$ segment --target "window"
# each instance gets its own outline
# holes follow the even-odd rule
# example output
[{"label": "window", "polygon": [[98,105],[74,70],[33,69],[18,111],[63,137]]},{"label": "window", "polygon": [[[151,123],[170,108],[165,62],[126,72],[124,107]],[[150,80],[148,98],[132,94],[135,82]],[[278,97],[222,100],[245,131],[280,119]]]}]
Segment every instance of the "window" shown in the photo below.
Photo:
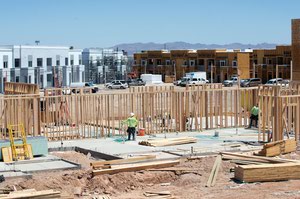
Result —
[{"label": "window", "polygon": [[52,74],[47,74],[47,82],[52,82]]},{"label": "window", "polygon": [[3,68],[8,68],[8,62],[7,61],[3,61]]},{"label": "window", "polygon": [[47,66],[52,66],[52,58],[47,58]]},{"label": "window", "polygon": [[141,63],[142,66],[145,66],[146,64],[146,60],[142,60]]},{"label": "window", "polygon": [[237,66],[237,61],[233,61],[232,64],[232,66]]},{"label": "window", "polygon": [[8,68],[8,57],[9,56],[5,55],[3,57],[3,68]]},{"label": "window", "polygon": [[17,76],[16,75],[16,80],[14,81],[19,82],[19,78],[21,77]]},{"label": "window", "polygon": [[82,63],[82,55],[79,55],[79,65],[83,64]]},{"label": "window", "polygon": [[19,68],[20,66],[20,59],[15,59],[15,68]]},{"label": "window", "polygon": [[73,67],[74,63],[74,55],[71,55],[70,58],[70,65],[72,65]]},{"label": "window", "polygon": [[60,66],[60,56],[58,55],[56,55],[56,66]]},{"label": "window", "polygon": [[166,65],[170,65],[170,60],[166,60]]},{"label": "window", "polygon": [[32,64],[33,56],[32,55],[28,55],[28,67],[32,67],[32,66],[33,62]]},{"label": "window", "polygon": [[31,83],[31,76],[29,76],[29,78],[28,82]]},{"label": "window", "polygon": [[221,60],[220,62],[220,66],[225,66],[226,65],[226,61],[225,60]]},{"label": "window", "polygon": [[159,59],[156,60],[157,64],[157,65],[161,65],[161,60]]},{"label": "window", "polygon": [[268,64],[272,64],[272,60],[270,59],[268,59]]},{"label": "window", "polygon": [[37,65],[38,67],[42,67],[43,65],[43,59],[41,58],[37,58]]},{"label": "window", "polygon": [[68,58],[66,56],[65,61],[65,66],[69,65],[68,62]]},{"label": "window", "polygon": [[189,60],[190,64],[189,62],[190,66],[195,66],[195,60],[190,60],[190,62]]}]

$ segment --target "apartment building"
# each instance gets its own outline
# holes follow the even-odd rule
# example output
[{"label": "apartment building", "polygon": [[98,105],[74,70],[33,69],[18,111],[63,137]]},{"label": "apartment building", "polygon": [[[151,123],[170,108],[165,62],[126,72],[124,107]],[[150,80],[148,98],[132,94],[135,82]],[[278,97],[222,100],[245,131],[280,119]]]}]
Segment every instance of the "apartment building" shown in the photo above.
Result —
[{"label": "apartment building", "polygon": [[86,79],[95,83],[104,83],[116,79],[125,79],[127,69],[128,65],[128,57],[126,52],[112,49],[105,49],[92,48],[88,49],[84,49],[82,55],[83,59],[83,63],[85,66],[85,75]]},{"label": "apartment building", "polygon": [[278,46],[277,45],[275,49],[261,49],[253,50],[253,51],[250,62],[252,67],[250,67],[250,76],[253,77],[258,77],[262,79],[263,83],[270,79],[275,78],[276,78],[276,69],[278,74],[278,77],[285,79],[290,79],[291,69],[292,52],[292,48],[289,44],[285,46]]},{"label": "apartment building", "polygon": [[145,73],[158,74],[162,74],[164,80],[166,76],[176,76],[176,79],[183,77],[185,73],[199,71],[206,71],[208,80],[213,79],[213,82],[223,82],[223,81],[239,74],[242,79],[253,77],[260,77],[264,83],[269,79],[276,77],[276,65],[278,68],[278,76],[286,79],[290,78],[291,46],[277,46],[276,49],[265,49],[253,50],[249,49],[245,50],[228,50],[224,49],[204,50],[172,50],[170,51],[164,50],[142,51],[144,52],[134,54],[134,60],[133,71],[139,75]]},{"label": "apartment building", "polygon": [[12,82],[19,82],[39,84],[41,89],[42,88],[57,86],[54,84],[59,81],[58,86],[69,86],[73,82],[84,82],[84,65],[81,64],[82,61],[81,56],[82,51],[71,49],[68,47],[46,46],[14,45],[8,45],[6,46],[0,46],[0,70],[2,71],[0,91],[3,92],[3,84],[5,81]]},{"label": "apartment building", "polygon": [[220,82],[233,76],[238,74],[238,67],[241,78],[249,78],[250,76],[249,72],[250,62],[250,52],[243,52],[239,50],[229,50],[221,49],[219,50],[177,50],[165,51],[167,50],[146,51],[139,53],[134,54],[134,61],[133,70],[139,75],[145,73],[162,74],[164,80],[167,76],[171,76],[175,75],[177,80],[185,75],[185,73],[199,71],[203,71],[207,72],[207,79],[213,79],[213,82]]}]

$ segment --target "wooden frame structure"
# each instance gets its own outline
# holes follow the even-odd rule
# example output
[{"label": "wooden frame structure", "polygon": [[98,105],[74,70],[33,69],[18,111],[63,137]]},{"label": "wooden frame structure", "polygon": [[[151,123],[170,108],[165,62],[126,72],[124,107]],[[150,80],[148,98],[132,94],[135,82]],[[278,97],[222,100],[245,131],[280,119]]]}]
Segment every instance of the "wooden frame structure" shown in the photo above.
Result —
[{"label": "wooden frame structure", "polygon": [[291,82],[289,86],[276,85],[272,86],[267,86],[263,85],[259,86],[259,105],[260,109],[259,122],[259,141],[275,141],[284,140],[285,138],[289,138],[290,134],[295,134],[295,140],[298,141],[300,132],[300,83],[295,82]]},{"label": "wooden frame structure", "polygon": [[130,88],[122,93],[92,93],[83,89],[69,95],[65,95],[62,89],[54,89],[46,91],[44,96],[38,95],[24,95],[0,97],[0,110],[2,114],[0,118],[1,131],[1,138],[6,137],[5,129],[8,123],[24,123],[26,131],[31,136],[43,135],[52,140],[105,137],[125,134],[125,127],[121,124],[128,116],[130,112],[134,112],[139,120],[139,124],[138,128],[144,128],[147,134],[190,131],[203,131],[208,129],[238,127],[247,126],[249,121],[249,113],[252,107],[257,101],[257,88],[238,88],[222,89],[221,84],[212,84],[204,86],[194,86],[183,89],[178,89],[173,86],[151,86]]}]

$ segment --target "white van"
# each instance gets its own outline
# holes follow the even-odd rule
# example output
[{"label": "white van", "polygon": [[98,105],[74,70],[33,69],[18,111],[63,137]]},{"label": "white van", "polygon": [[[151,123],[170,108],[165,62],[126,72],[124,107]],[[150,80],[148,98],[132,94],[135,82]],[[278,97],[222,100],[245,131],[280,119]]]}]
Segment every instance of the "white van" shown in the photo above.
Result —
[{"label": "white van", "polygon": [[193,77],[195,78],[184,77],[180,83],[180,86],[186,87],[184,86],[189,85],[195,85],[206,84],[207,82],[204,78],[196,77],[197,78]]}]

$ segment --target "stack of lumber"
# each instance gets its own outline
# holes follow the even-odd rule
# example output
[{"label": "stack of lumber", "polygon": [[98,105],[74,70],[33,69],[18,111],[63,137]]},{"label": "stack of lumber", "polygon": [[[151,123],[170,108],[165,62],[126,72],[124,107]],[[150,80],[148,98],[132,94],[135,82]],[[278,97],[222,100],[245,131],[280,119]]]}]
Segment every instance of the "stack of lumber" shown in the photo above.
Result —
[{"label": "stack of lumber", "polygon": [[178,145],[184,144],[195,143],[197,142],[197,138],[189,137],[184,137],[180,138],[176,138],[160,139],[159,139],[143,141],[139,142],[140,145],[150,146],[157,147],[169,146]]},{"label": "stack of lumber", "polygon": [[106,174],[113,174],[121,172],[127,172],[144,170],[149,169],[162,168],[171,167],[177,164],[179,164],[179,160],[152,160],[156,157],[150,156],[146,156],[144,157],[138,157],[125,159],[106,161],[93,162],[91,165],[93,168],[93,176],[97,175]]},{"label": "stack of lumber", "polygon": [[290,162],[290,163],[269,164],[257,165],[240,165],[235,168],[235,176],[234,178],[240,181],[245,182],[257,182],[276,181],[285,180],[296,179],[300,179],[300,162],[296,163],[295,161],[294,163]]},{"label": "stack of lumber", "polygon": [[263,149],[257,154],[259,155],[269,157],[277,156],[281,154],[284,154],[296,151],[297,146],[297,142],[296,141],[292,139],[287,139],[289,140],[284,140],[273,142],[268,143],[264,145]]},{"label": "stack of lumber", "polygon": [[275,181],[295,179],[300,179],[300,161],[296,160],[284,159],[279,158],[263,157],[250,155],[238,154],[234,153],[222,152],[223,159],[228,159],[236,161],[237,164],[245,164],[243,165],[239,165],[234,168],[234,172],[235,179],[243,182],[258,182]]},{"label": "stack of lumber", "polygon": [[144,194],[145,197],[148,197],[152,199],[170,199],[174,198],[170,192],[171,191],[146,191]]},{"label": "stack of lumber", "polygon": [[61,198],[60,192],[59,191],[49,190],[37,191],[34,189],[26,189],[24,190],[18,191],[14,191],[6,194],[2,194],[1,193],[0,198],[7,199],[28,198],[38,198],[40,199]]}]

